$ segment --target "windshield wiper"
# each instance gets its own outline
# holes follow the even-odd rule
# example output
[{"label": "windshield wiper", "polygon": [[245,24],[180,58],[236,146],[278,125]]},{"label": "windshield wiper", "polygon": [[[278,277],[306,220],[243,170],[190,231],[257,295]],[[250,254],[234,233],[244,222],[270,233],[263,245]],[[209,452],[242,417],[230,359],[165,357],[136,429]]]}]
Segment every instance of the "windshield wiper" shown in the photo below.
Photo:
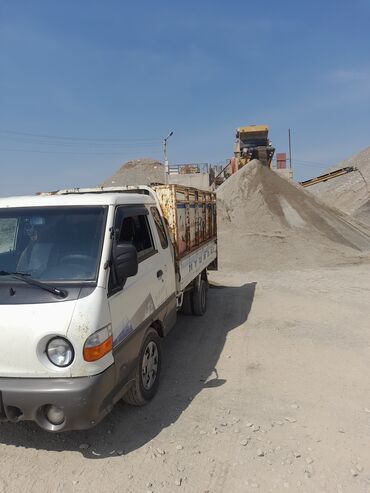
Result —
[{"label": "windshield wiper", "polygon": [[31,285],[39,287],[57,296],[64,298],[69,294],[64,290],[59,289],[51,285],[37,280],[30,277],[30,274],[21,272],[14,272],[0,271],[0,276],[11,276],[15,278],[23,281]]},{"label": "windshield wiper", "polygon": [[10,272],[1,270],[0,272],[0,276],[18,275],[21,276],[30,276],[30,274],[29,273],[19,272]]}]

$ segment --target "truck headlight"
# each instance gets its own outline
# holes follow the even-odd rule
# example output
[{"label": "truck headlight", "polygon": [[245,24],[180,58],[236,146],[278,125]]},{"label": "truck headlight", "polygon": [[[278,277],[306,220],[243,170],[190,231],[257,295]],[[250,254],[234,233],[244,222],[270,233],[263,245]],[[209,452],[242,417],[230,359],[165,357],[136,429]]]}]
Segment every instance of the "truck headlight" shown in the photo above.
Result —
[{"label": "truck headlight", "polygon": [[59,367],[64,367],[69,366],[72,362],[74,358],[74,351],[73,347],[69,341],[61,337],[55,337],[50,339],[46,347],[46,354],[51,363]]}]

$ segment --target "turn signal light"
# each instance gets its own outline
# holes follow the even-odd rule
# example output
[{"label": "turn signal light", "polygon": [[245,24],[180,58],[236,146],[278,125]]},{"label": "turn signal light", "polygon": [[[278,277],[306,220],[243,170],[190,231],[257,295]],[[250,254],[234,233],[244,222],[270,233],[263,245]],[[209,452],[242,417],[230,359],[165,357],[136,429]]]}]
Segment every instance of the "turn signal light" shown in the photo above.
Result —
[{"label": "turn signal light", "polygon": [[86,341],[84,345],[83,352],[83,356],[85,361],[90,362],[96,361],[100,359],[111,351],[113,346],[113,340],[111,332],[111,326],[109,325],[91,335]]}]

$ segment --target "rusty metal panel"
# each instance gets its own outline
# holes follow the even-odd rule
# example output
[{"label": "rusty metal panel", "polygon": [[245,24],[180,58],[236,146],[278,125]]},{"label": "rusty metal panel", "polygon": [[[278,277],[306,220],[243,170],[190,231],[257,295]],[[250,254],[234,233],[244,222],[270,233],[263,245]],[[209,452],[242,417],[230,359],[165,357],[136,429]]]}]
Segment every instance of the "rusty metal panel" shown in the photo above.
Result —
[{"label": "rusty metal panel", "polygon": [[277,169],[285,169],[286,167],[286,153],[276,153],[276,157]]},{"label": "rusty metal panel", "polygon": [[211,239],[216,239],[217,234],[216,227],[216,198],[215,193],[184,186],[174,184],[170,185],[163,185],[154,187],[159,202],[164,216],[167,220],[172,241],[173,242],[177,260],[192,252]]}]

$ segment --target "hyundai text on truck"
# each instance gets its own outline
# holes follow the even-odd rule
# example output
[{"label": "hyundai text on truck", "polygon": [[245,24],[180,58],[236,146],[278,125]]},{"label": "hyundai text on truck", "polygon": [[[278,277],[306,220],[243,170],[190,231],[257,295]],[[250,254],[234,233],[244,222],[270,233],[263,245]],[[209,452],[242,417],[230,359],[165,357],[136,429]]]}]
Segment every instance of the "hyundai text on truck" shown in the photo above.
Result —
[{"label": "hyundai text on truck", "polygon": [[214,193],[176,185],[64,190],[25,197],[0,198],[0,420],[12,421],[31,420],[48,431],[60,431],[89,428],[97,424],[121,398],[134,405],[144,405],[154,396],[158,388],[162,360],[161,341],[175,325],[177,313],[181,308],[195,315],[202,315],[207,308],[207,268],[217,261],[216,201]]}]

